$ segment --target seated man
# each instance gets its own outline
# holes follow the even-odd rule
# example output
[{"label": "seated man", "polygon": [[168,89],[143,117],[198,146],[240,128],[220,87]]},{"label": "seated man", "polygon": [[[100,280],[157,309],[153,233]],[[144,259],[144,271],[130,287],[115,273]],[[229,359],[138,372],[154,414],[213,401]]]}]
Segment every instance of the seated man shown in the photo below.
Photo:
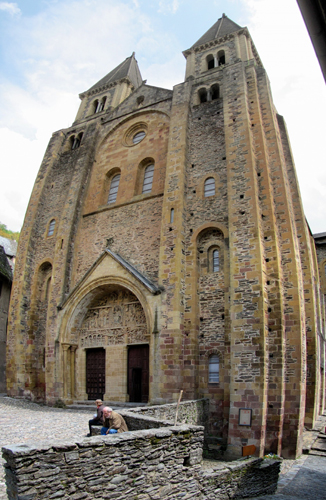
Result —
[{"label": "seated man", "polygon": [[101,435],[112,434],[116,433],[127,432],[128,430],[127,424],[121,415],[114,411],[109,407],[104,407],[103,411],[103,415],[104,425],[101,430]]},{"label": "seated man", "polygon": [[92,431],[91,426],[94,425],[99,425],[97,426],[103,425],[103,415],[104,405],[101,399],[97,399],[95,403],[96,403],[97,409],[97,415],[94,415],[94,418],[90,420],[89,421],[89,434],[87,434],[87,437],[91,437],[92,433]]}]

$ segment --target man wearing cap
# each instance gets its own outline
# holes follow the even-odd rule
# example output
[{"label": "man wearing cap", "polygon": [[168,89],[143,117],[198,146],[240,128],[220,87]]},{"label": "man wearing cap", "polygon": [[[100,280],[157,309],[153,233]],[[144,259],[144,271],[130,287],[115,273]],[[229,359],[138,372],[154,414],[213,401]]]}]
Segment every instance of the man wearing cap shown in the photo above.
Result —
[{"label": "man wearing cap", "polygon": [[89,420],[89,434],[87,434],[87,437],[91,437],[92,435],[92,430],[91,426],[93,425],[97,425],[98,426],[103,425],[103,415],[104,405],[101,399],[97,399],[95,402],[97,407],[97,414],[93,416],[95,417],[93,419]]},{"label": "man wearing cap", "polygon": [[101,430],[101,435],[112,434],[124,432],[128,432],[128,428],[126,423],[124,419],[121,415],[114,411],[109,407],[104,407],[103,411],[103,415],[104,425]]}]

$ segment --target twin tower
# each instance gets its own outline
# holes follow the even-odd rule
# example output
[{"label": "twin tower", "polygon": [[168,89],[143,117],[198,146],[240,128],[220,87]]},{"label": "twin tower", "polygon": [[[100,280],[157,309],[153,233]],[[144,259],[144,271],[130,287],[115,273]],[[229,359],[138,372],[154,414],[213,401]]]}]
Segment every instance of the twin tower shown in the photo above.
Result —
[{"label": "twin tower", "polygon": [[93,400],[100,397],[106,401],[160,403],[176,401],[181,389],[186,399],[209,398],[208,432],[227,444],[227,455],[240,457],[243,445],[255,445],[259,455],[272,452],[295,458],[301,452],[303,426],[311,427],[325,404],[325,308],[320,283],[314,241],[305,220],[285,123],[274,107],[267,75],[248,31],[223,15],[184,55],[187,61],[185,81],[169,90],[144,84],[134,54],[80,96],[81,104],[74,124],[53,134],[35,182],[19,243],[8,330],[7,367],[8,394],[50,402]]}]

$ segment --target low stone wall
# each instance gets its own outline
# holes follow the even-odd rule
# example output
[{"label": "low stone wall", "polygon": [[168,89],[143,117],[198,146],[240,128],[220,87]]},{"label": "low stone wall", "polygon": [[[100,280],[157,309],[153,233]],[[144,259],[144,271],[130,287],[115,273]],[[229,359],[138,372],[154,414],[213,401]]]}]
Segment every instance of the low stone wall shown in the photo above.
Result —
[{"label": "low stone wall", "polygon": [[[178,424],[200,425],[204,426],[207,424],[209,409],[209,399],[201,399],[199,400],[193,400],[181,402],[178,409]],[[177,406],[177,403],[172,403],[170,404],[166,404],[154,406],[131,408],[133,409],[128,409],[128,413],[135,413],[139,415],[154,418],[155,420],[168,421],[174,424]]]},{"label": "low stone wall", "polygon": [[[124,418],[130,431],[159,428],[174,425],[175,415],[176,415],[177,403],[172,403],[158,406],[138,407],[129,409],[119,410],[119,412]],[[205,426],[207,420],[208,400],[206,399],[199,400],[193,400],[180,403],[178,410],[178,424],[185,424]],[[92,434],[96,435],[100,434],[101,426],[92,426]]]},{"label": "low stone wall", "polygon": [[[155,429],[163,427],[171,427],[171,421],[160,420],[154,419],[156,418],[136,414],[131,412],[122,410],[118,414],[122,415],[128,427],[129,431],[133,431],[149,429]],[[99,435],[102,427],[97,425],[92,425],[92,435]]]},{"label": "low stone wall", "polygon": [[[159,407],[147,407],[146,409],[141,407],[127,410],[120,410],[119,412],[126,421],[129,431],[132,431],[148,429],[154,429],[162,427],[168,427],[174,424],[174,421],[176,409],[176,404],[172,404],[168,405],[164,405],[164,410],[159,411]],[[198,420],[204,420],[201,417],[203,413],[202,408],[204,400],[200,400],[200,404],[198,406],[199,410],[198,412],[195,403],[195,401],[189,402],[191,404],[183,404],[183,413],[188,415],[188,420],[192,420],[190,424],[198,425]],[[92,434],[96,435],[100,434],[101,426],[92,426]],[[167,416],[171,420],[162,420]],[[178,422],[180,423],[179,417]]]},{"label": "low stone wall", "polygon": [[[178,413],[177,424],[183,424],[200,425],[205,427],[204,442],[204,448],[203,453],[206,458],[218,459],[221,460],[227,448],[226,440],[219,437],[208,435],[209,399],[205,398],[198,400],[193,400],[181,402],[178,409]],[[124,417],[130,430],[144,429],[161,427],[165,426],[174,425],[177,407],[177,403],[171,403],[167,404],[145,407],[138,407],[126,410],[120,412]],[[95,435],[101,432],[94,427],[92,432]]]},{"label": "low stone wall", "polygon": [[59,498],[65,500],[117,499],[122,500],[174,500],[178,498],[202,500],[208,500],[217,496],[221,498],[242,498],[275,492],[279,470],[279,462],[254,459],[231,463],[216,463],[209,470],[201,467],[204,431],[200,426],[183,425],[117,434],[109,436],[98,436],[76,442],[56,442],[7,446],[2,449],[5,461],[6,479],[9,500],[35,500]]}]

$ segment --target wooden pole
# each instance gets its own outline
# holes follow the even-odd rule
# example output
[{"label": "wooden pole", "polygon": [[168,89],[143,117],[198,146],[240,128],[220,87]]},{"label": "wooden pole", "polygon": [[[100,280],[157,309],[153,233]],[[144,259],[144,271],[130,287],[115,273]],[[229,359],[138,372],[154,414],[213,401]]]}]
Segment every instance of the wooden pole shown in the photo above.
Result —
[{"label": "wooden pole", "polygon": [[177,406],[176,412],[174,425],[176,425],[177,424],[178,410],[181,399],[182,398],[183,390],[181,390],[180,393],[178,401]]}]

